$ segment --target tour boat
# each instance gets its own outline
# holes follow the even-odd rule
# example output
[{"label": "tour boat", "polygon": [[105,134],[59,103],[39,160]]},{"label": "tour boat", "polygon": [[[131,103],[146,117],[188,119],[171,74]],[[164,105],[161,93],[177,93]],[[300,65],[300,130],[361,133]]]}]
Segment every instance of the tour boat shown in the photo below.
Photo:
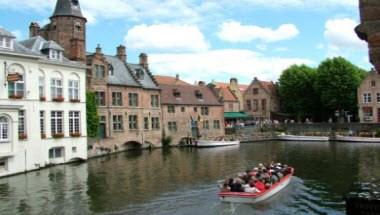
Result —
[{"label": "tour boat", "polygon": [[350,142],[355,142],[372,143],[380,143],[380,138],[366,137],[349,136],[344,136],[337,135],[334,139],[335,141]]},{"label": "tour boat", "polygon": [[289,141],[322,141],[320,142],[328,141],[329,139],[329,137],[323,136],[309,136],[291,135],[281,134],[276,136],[278,140]]},{"label": "tour boat", "polygon": [[294,172],[294,168],[291,168],[291,173],[283,177],[280,181],[275,184],[274,184],[268,189],[263,192],[256,193],[238,192],[219,192],[218,195],[221,200],[221,201],[225,202],[240,203],[250,203],[252,204],[260,202],[267,199],[271,197],[287,186],[290,182],[292,176]]},{"label": "tour boat", "polygon": [[195,145],[198,147],[215,147],[228,146],[239,145],[240,143],[240,141],[235,141],[217,140],[198,140],[197,144]]}]

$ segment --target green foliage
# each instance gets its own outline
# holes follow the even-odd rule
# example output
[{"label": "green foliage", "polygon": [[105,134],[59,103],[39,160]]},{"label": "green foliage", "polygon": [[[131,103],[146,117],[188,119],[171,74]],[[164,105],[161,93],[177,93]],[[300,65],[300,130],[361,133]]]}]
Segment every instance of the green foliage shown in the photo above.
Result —
[{"label": "green foliage", "polygon": [[315,107],[317,106],[318,99],[314,90],[313,85],[315,80],[316,74],[316,69],[311,68],[305,65],[294,65],[284,71],[280,77],[279,82],[279,93],[283,111],[300,120],[307,117],[311,117],[315,111]]},{"label": "green foliage", "polygon": [[87,121],[87,133],[89,137],[93,137],[93,138],[98,136],[99,117],[98,116],[96,98],[95,93],[91,92],[86,92],[86,101]]},{"label": "green foliage", "polygon": [[363,71],[357,67],[352,64],[348,61],[341,57],[336,58],[328,59],[324,61],[319,65],[314,86],[316,90],[320,93],[320,100],[323,105],[331,114],[336,110],[356,111],[357,107],[357,89],[361,82],[363,78]]},{"label": "green foliage", "polygon": [[363,70],[357,67],[341,57],[327,59],[321,63],[317,69],[314,69],[304,65],[299,66],[294,65],[285,70],[282,74],[279,80],[279,94],[281,102],[281,106],[282,112],[287,114],[299,120],[303,120],[308,117],[312,118],[316,121],[329,119],[336,110],[341,111],[349,111],[355,114],[357,110],[357,88],[365,77],[367,73]]}]

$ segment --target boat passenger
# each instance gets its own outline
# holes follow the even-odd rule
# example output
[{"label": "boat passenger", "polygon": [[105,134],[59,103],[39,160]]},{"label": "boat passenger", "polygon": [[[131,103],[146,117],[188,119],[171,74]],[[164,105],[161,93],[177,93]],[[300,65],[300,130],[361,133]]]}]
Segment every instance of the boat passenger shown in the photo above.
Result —
[{"label": "boat passenger", "polygon": [[254,180],[253,182],[252,180],[249,184],[244,185],[244,192],[253,193],[261,192],[255,187],[255,185]]},{"label": "boat passenger", "polygon": [[256,180],[255,183],[255,187],[261,192],[265,191],[265,184],[259,180]]},{"label": "boat passenger", "polygon": [[279,180],[278,176],[276,174],[272,174],[270,178],[271,183],[274,184],[278,182]]},{"label": "boat passenger", "polygon": [[231,192],[244,192],[244,190],[242,186],[242,182],[240,178],[236,178],[235,180],[234,178],[234,183],[230,186],[231,190]]},{"label": "boat passenger", "polygon": [[221,187],[221,192],[227,192],[231,191],[230,187],[229,187],[228,183],[224,183],[222,189]]}]

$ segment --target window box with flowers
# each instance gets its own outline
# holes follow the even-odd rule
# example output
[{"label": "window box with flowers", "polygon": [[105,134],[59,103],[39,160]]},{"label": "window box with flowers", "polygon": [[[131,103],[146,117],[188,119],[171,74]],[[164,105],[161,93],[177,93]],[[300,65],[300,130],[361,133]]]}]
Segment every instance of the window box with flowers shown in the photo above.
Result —
[{"label": "window box with flowers", "polygon": [[9,95],[9,99],[22,99],[23,97],[23,95]]},{"label": "window box with flowers", "polygon": [[63,102],[64,100],[65,99],[61,96],[53,98],[53,101],[56,102]]},{"label": "window box with flowers", "polygon": [[41,139],[46,139],[47,137],[45,133],[41,133]]},{"label": "window box with flowers", "polygon": [[70,102],[75,103],[79,103],[80,101],[80,99],[70,99]]},{"label": "window box with flowers", "polygon": [[40,101],[46,101],[46,97],[45,96],[41,96],[43,97],[40,97]]},{"label": "window box with flowers", "polygon": [[81,133],[77,132],[73,133],[70,133],[70,136],[73,137],[81,137]]},{"label": "window box with flowers", "polygon": [[64,133],[54,133],[53,132],[52,137],[56,139],[59,138],[63,138],[64,137]]},{"label": "window box with flowers", "polygon": [[27,134],[19,134],[19,140],[26,140],[27,138]]}]

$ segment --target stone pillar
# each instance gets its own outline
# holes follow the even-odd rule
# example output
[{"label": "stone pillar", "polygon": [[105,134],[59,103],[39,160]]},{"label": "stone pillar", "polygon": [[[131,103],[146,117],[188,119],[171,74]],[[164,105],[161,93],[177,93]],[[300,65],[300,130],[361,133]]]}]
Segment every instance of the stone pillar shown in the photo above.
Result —
[{"label": "stone pillar", "polygon": [[378,73],[380,73],[380,0],[359,0],[360,15],[361,23],[355,30],[359,38],[368,42],[370,62],[373,64]]}]

